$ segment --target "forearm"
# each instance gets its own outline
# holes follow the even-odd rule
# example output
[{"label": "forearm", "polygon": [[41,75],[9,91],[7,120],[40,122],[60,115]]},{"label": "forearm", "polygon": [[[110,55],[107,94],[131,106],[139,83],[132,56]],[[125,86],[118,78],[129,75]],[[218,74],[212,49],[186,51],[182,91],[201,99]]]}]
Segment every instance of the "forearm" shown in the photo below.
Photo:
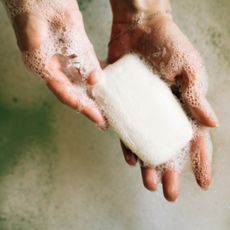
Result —
[{"label": "forearm", "polygon": [[116,21],[128,21],[133,20],[134,16],[138,17],[138,15],[142,15],[163,14],[167,14],[171,11],[171,7],[170,0],[110,0],[113,14],[113,20]]}]

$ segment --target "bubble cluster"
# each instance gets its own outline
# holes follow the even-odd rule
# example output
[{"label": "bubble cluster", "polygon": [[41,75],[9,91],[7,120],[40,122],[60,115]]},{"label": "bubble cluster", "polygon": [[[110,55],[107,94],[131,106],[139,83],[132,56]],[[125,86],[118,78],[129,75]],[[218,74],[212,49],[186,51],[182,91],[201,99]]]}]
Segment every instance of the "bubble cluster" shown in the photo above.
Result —
[{"label": "bubble cluster", "polygon": [[[208,128],[202,127],[200,125],[197,121],[190,119],[192,125],[193,131],[193,139],[182,149],[180,153],[175,156],[167,162],[156,167],[155,168],[158,176],[159,181],[166,170],[170,169],[175,171],[179,173],[187,171],[193,171],[200,184],[204,187],[208,181],[209,177],[208,173],[208,169],[209,165],[212,160],[212,144],[208,130]],[[193,146],[193,143],[197,140],[195,139],[202,137],[204,142],[204,146],[197,145],[197,144]],[[203,152],[205,147],[207,155],[207,160],[202,158],[202,150]],[[143,167],[154,167],[143,162],[141,165]]]},{"label": "bubble cluster", "polygon": [[172,48],[173,49],[172,55],[168,63],[161,62],[160,67],[160,73],[166,81],[175,82],[175,77],[178,77],[177,80],[178,87],[180,88],[182,99],[185,103],[193,107],[198,107],[202,106],[200,102],[205,97],[207,90],[207,75],[200,57],[198,53],[192,49],[193,50],[184,50],[184,47],[179,45]]},{"label": "bubble cluster", "polygon": [[[33,15],[40,20],[48,25],[48,30],[45,38],[43,38],[39,47],[31,50],[22,51],[22,57],[25,64],[31,71],[45,79],[55,77],[50,74],[46,67],[49,60],[55,55],[60,55],[66,58],[65,63],[61,63],[63,71],[66,75],[71,74],[69,69],[73,68],[77,69],[83,79],[88,77],[88,76],[98,64],[96,59],[94,56],[93,48],[85,33],[84,29],[82,25],[81,16],[76,16],[76,10],[67,8],[71,6],[70,1],[56,0],[42,0],[38,1],[34,0],[23,0],[19,1],[15,0],[4,0],[5,5],[12,20],[17,16],[22,14]],[[39,30],[35,32],[39,34]],[[33,37],[33,34],[29,35]],[[39,27],[37,25],[33,25]]]},{"label": "bubble cluster", "polygon": [[54,0],[56,1],[50,0],[38,0],[40,1],[34,0],[2,0],[5,5],[8,12],[8,13],[12,19],[19,15],[26,13],[36,12],[37,15],[44,17],[48,20],[49,20],[51,15],[58,15],[56,14],[62,15],[63,13],[62,9],[65,5],[65,1],[61,0]]},{"label": "bubble cluster", "polygon": [[[205,188],[209,185],[210,181],[210,164],[212,156],[212,147],[211,143],[210,138],[207,132],[206,131],[202,133],[204,139],[203,142],[204,142],[207,153],[208,153],[207,158],[204,158],[203,152],[202,154],[203,148],[203,147],[195,145],[193,149],[192,147],[191,154],[191,164],[193,172],[194,173],[199,184],[204,188]],[[198,138],[198,135],[197,137],[194,138]]]}]

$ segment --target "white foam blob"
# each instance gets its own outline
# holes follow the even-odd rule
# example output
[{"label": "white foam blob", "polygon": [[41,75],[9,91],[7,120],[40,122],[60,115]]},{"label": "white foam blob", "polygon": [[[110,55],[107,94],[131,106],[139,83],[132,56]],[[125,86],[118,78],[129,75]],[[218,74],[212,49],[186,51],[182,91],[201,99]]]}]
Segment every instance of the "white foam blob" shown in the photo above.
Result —
[{"label": "white foam blob", "polygon": [[98,83],[93,90],[93,94],[97,103],[104,111],[110,125],[124,142],[145,164],[155,166],[166,162],[179,154],[192,138],[193,133],[191,125],[180,104],[171,92],[170,88],[141,61],[137,55],[130,54],[125,56],[112,65],[110,65],[104,70],[105,76],[104,80]]}]

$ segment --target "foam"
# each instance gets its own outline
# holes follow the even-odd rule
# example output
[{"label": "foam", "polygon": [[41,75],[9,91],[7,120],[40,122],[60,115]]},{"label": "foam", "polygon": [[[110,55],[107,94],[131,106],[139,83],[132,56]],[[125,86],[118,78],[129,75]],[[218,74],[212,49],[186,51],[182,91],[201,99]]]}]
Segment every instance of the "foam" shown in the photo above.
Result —
[{"label": "foam", "polygon": [[93,94],[97,103],[103,110],[107,118],[110,125],[115,131],[126,145],[147,165],[155,166],[166,162],[180,153],[182,149],[186,146],[191,139],[193,134],[191,125],[181,107],[179,102],[176,100],[168,86],[156,75],[135,55],[131,54],[125,56],[113,64],[108,66],[104,71],[106,77],[93,88]]},{"label": "foam", "polygon": [[199,54],[191,45],[186,37],[182,36],[183,40],[175,36],[176,41],[171,42],[175,45],[172,45],[171,50],[172,55],[169,60],[167,64],[161,61],[160,65],[159,72],[164,79],[169,82],[175,82],[175,76],[178,77],[177,84],[183,84],[187,86],[185,87],[183,86],[178,88],[183,89],[181,92],[183,101],[184,99],[188,103],[193,107],[200,107],[201,105],[198,99],[202,98],[206,95],[208,87],[207,82],[207,75],[202,59]]},{"label": "foam", "polygon": [[[184,91],[180,93],[182,93],[185,100],[193,107],[199,108],[201,105],[197,99],[205,96],[207,92],[208,87],[207,82],[207,75],[204,64],[200,55],[193,47],[188,39],[177,27],[171,28],[172,27],[167,28],[167,24],[163,27],[157,29],[159,30],[152,33],[158,33],[161,37],[160,41],[156,41],[153,47],[148,47],[149,42],[148,37],[143,36],[139,41],[138,50],[142,55],[144,53],[145,58],[158,72],[161,77],[169,84],[174,84],[177,80],[179,85],[181,80],[188,87],[182,87]],[[142,25],[142,28],[144,31],[152,29],[147,25]]]},{"label": "foam", "polygon": [[[40,1],[34,0],[2,0],[3,4],[4,3],[11,18],[15,18],[17,15],[21,15],[22,14],[36,12],[36,15],[42,16],[49,20],[50,20],[51,16],[56,15],[63,15],[63,9],[66,5],[64,0],[38,0]],[[67,2],[69,2],[70,1],[65,1]]]},{"label": "foam", "polygon": [[[22,57],[25,64],[33,73],[40,76],[44,79],[53,78],[57,76],[52,76],[47,69],[46,66],[51,57],[55,55],[61,55],[65,57],[68,65],[63,67],[65,73],[70,73],[69,68],[76,68],[85,80],[91,72],[95,69],[95,66],[99,66],[91,44],[86,35],[82,23],[82,19],[77,7],[76,2],[70,0],[66,1],[60,0],[20,0],[22,1],[14,0],[2,0],[12,21],[14,21],[15,17],[23,14],[32,15],[39,19],[34,23],[39,23],[40,20],[46,23],[48,28],[46,36],[42,38],[42,41],[39,47],[35,49],[22,51]],[[75,55],[74,59],[69,56]]]},{"label": "foam", "polygon": [[[162,164],[161,164],[155,168],[159,179],[160,179],[165,171],[166,170],[173,170],[179,173],[189,171],[191,170],[191,166],[192,166],[189,162],[190,158],[190,154],[191,144],[190,141],[185,147],[181,149],[180,153],[173,157],[168,161]],[[143,165],[144,167],[147,165]]]}]

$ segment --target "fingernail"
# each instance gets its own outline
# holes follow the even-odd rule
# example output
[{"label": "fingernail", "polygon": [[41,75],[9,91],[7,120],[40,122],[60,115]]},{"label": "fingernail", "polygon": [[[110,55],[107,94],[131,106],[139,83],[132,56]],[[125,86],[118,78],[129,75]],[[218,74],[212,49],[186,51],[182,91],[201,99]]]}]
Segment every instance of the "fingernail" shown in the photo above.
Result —
[{"label": "fingernail", "polygon": [[220,124],[219,119],[218,119],[216,114],[212,108],[208,101],[206,101],[208,110],[207,110],[209,114],[207,115],[211,118],[213,125],[213,127],[219,127]]},{"label": "fingernail", "polygon": [[218,127],[220,126],[220,122],[219,119],[218,119],[216,114],[214,112],[214,117],[213,117],[217,128]]},{"label": "fingernail", "polygon": [[131,165],[134,166],[136,163],[136,158],[132,153],[130,154],[126,154],[125,159],[126,157],[126,161]]}]

